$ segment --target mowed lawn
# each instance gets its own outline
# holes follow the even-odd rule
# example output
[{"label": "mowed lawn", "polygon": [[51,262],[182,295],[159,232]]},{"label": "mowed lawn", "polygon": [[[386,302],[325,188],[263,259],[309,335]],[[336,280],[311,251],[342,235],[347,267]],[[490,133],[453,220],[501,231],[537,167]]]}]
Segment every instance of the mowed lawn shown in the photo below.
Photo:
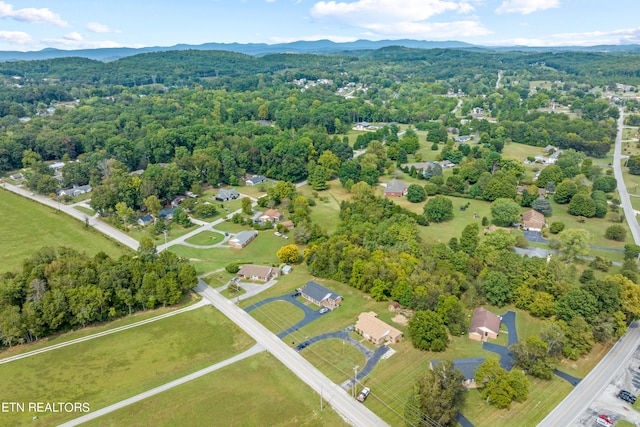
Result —
[{"label": "mowed lawn", "polygon": [[209,231],[203,231],[185,240],[188,243],[205,246],[208,245],[212,245],[216,244],[220,242],[224,239],[224,235],[217,233]]},{"label": "mowed lawn", "polygon": [[249,314],[257,320],[268,329],[275,334],[277,334],[299,322],[304,319],[304,312],[298,307],[291,303],[284,301],[274,301],[258,307],[251,311]]},{"label": "mowed lawn", "polygon": [[[222,248],[200,249],[179,245],[171,246],[168,250],[182,257],[190,259],[198,274],[202,274],[216,270],[224,267],[230,263],[241,263],[264,264],[270,265],[279,263],[277,252],[282,246],[293,243],[291,239],[287,240],[274,235],[272,230],[259,231],[258,236],[244,248],[238,249],[229,247]],[[246,226],[242,229],[248,229]]]},{"label": "mowed lawn", "polygon": [[48,246],[54,247],[63,246],[93,255],[101,251],[111,256],[116,257],[128,252],[128,249],[105,237],[100,233],[91,228],[85,228],[84,223],[56,210],[12,193],[2,190],[0,194],[0,233],[2,240],[0,247],[0,264],[2,272],[14,270],[19,267],[24,259],[30,256],[40,248]]},{"label": "mowed lawn", "polygon": [[[88,402],[93,411],[133,396],[226,359],[251,347],[253,340],[212,307],[207,306],[146,325],[13,362],[0,366],[0,376],[3,380],[0,390],[0,401],[35,402]],[[0,425],[24,424],[31,421],[32,414],[26,413],[0,414]],[[78,414],[47,413],[40,416],[40,424],[52,425],[75,418]]]},{"label": "mowed lawn", "polygon": [[88,426],[185,426],[305,426],[309,427],[340,426],[348,425],[325,401],[323,410],[320,410],[320,397],[269,353],[264,352],[238,362],[195,380],[101,417],[86,424]]},{"label": "mowed lawn", "polygon": [[335,383],[339,384],[353,377],[355,366],[365,367],[366,360],[363,354],[351,344],[341,339],[332,338],[315,343],[301,351],[304,357],[320,370],[330,379]]}]

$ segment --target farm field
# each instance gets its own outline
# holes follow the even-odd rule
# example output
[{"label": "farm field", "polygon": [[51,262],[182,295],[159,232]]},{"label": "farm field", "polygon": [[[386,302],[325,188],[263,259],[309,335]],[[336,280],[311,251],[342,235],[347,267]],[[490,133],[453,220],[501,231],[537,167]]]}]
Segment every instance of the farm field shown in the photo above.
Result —
[{"label": "farm field", "polygon": [[102,251],[115,258],[130,251],[91,228],[86,228],[82,222],[34,201],[29,200],[2,189],[0,193],[0,235],[2,235],[2,248],[0,252],[0,264],[3,272],[18,269],[23,260],[42,247],[51,246],[51,247],[64,246],[92,255]]},{"label": "farm field", "polygon": [[[253,341],[231,322],[212,307],[208,306],[135,328],[6,364],[0,366],[0,376],[4,379],[0,396],[1,401],[88,402],[92,411],[112,404],[226,359],[251,347]],[[40,423],[51,425],[75,418],[78,414],[56,413],[47,413],[40,416]],[[2,425],[22,424],[32,419],[29,413],[2,414]]]},{"label": "farm field", "polygon": [[268,421],[268,425],[287,426],[301,425],[310,427],[337,426],[348,426],[325,402],[323,410],[319,409],[319,396],[310,389],[275,358],[268,353],[263,352],[200,378],[99,418],[84,425],[91,426],[135,426],[166,425],[175,426],[184,425],[186,419],[191,425],[262,426]]}]

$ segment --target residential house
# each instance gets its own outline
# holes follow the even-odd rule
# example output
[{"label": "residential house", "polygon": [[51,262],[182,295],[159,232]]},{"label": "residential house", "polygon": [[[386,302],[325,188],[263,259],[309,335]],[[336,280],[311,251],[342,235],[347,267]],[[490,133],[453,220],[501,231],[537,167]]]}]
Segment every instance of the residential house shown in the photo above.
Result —
[{"label": "residential house", "polygon": [[286,221],[281,222],[281,224],[289,230],[291,230],[294,228],[294,224],[293,221],[289,220]]},{"label": "residential house", "polygon": [[448,160],[443,160],[438,163],[442,169],[447,169],[452,168],[456,166],[456,164]]},{"label": "residential house", "polygon": [[541,231],[545,224],[545,218],[543,214],[532,209],[522,214],[522,225],[525,230],[534,231]]},{"label": "residential house", "polygon": [[493,313],[481,307],[475,309],[472,320],[469,334],[469,338],[479,341],[485,341],[489,338],[494,339],[498,337],[500,329],[501,318]]},{"label": "residential house", "polygon": [[169,220],[173,218],[173,214],[176,208],[175,206],[168,208],[161,210],[160,209],[159,216],[160,218]]},{"label": "residential house", "polygon": [[138,219],[137,223],[141,226],[145,226],[148,225],[153,222],[153,218],[152,215],[148,214]]},{"label": "residential house", "polygon": [[408,169],[415,168],[415,170],[422,173],[425,178],[428,178],[435,175],[442,175],[442,167],[438,164],[434,162],[428,161],[423,162],[415,163],[408,163],[403,165],[403,167]]},{"label": "residential house", "polygon": [[355,325],[355,331],[374,344],[379,345],[387,343],[395,343],[400,342],[403,335],[403,333],[397,329],[380,320],[375,312],[363,312],[358,317],[358,319]]},{"label": "residential house", "polygon": [[57,172],[65,166],[65,163],[63,162],[55,162],[49,165],[48,164],[48,168],[52,169]]},{"label": "residential house", "polygon": [[238,233],[228,241],[229,245],[234,248],[240,249],[243,248],[256,238],[258,234],[256,230],[246,230]]},{"label": "residential house", "polygon": [[16,181],[25,179],[22,173],[15,173],[17,174],[12,174],[8,177],[11,177],[9,178]]},{"label": "residential house", "polygon": [[551,145],[546,145],[548,146],[544,147],[544,151],[547,155],[548,154],[553,151],[554,152],[560,151],[559,150],[559,148],[555,146]]},{"label": "residential house", "polygon": [[408,191],[408,186],[406,183],[399,181],[393,178],[386,186],[384,192],[384,197],[401,197],[406,195]]},{"label": "residential house", "polygon": [[302,296],[309,301],[319,306],[326,307],[332,309],[337,308],[342,301],[342,297],[319,284],[313,281],[309,281],[299,290]]},{"label": "residential house", "polygon": [[290,274],[292,270],[292,266],[290,265],[286,265],[284,266],[283,266],[281,270],[282,270],[282,274]]},{"label": "residential house", "polygon": [[[468,389],[472,388],[476,388],[480,386],[476,384],[475,377],[475,373],[477,369],[485,360],[485,358],[462,358],[460,359],[452,359],[453,364],[453,368],[459,370],[463,374],[464,378],[463,382],[463,386]],[[432,369],[436,366],[442,362],[438,360],[431,360],[430,363],[430,369]]]},{"label": "residential house", "polygon": [[227,201],[234,200],[240,197],[240,195],[234,188],[228,190],[224,189],[220,189],[215,197],[215,200],[223,202]]},{"label": "residential house", "polygon": [[182,195],[178,195],[171,201],[171,205],[175,207],[177,207],[181,202],[187,198],[186,196]]},{"label": "residential house", "polygon": [[458,142],[460,144],[464,144],[468,143],[473,140],[474,137],[471,135],[461,135],[463,136],[458,136],[454,137],[454,141]]},{"label": "residential house", "polygon": [[89,185],[84,185],[82,186],[73,186],[72,188],[59,190],[56,194],[60,197],[64,196],[75,197],[79,195],[87,193],[92,191],[92,187]]},{"label": "residential house", "polygon": [[363,131],[368,129],[370,125],[370,123],[364,121],[358,123],[354,126],[354,130],[358,130]]},{"label": "residential house", "polygon": [[269,209],[263,213],[259,218],[260,221],[267,222],[273,222],[280,221],[283,217],[282,213],[279,210],[275,209]]},{"label": "residential house", "polygon": [[241,278],[249,280],[255,280],[265,282],[267,282],[272,279],[280,277],[282,272],[280,268],[266,266],[246,264],[241,266],[237,274]]},{"label": "residential house", "polygon": [[267,177],[260,175],[254,175],[250,178],[245,180],[245,184],[249,186],[257,185],[259,184],[267,181]]}]

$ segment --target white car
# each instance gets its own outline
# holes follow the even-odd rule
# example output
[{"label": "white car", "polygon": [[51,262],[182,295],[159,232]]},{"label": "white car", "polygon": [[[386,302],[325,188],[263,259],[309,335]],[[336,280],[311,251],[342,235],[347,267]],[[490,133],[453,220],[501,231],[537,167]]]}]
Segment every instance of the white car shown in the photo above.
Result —
[{"label": "white car", "polygon": [[280,237],[281,235],[281,233],[276,231],[275,233],[274,231],[274,235]]},{"label": "white car", "polygon": [[282,238],[286,239],[290,238],[286,235],[282,235]]},{"label": "white car", "polygon": [[324,314],[328,312],[329,310],[328,308],[324,307],[319,310],[319,314]]}]

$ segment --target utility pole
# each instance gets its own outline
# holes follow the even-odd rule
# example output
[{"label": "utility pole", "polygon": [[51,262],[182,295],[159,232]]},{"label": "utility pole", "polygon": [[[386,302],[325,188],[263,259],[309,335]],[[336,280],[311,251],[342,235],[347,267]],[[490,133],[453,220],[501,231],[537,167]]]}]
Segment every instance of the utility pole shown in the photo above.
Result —
[{"label": "utility pole", "polygon": [[165,240],[165,245],[167,245],[167,230],[165,230],[167,229],[163,230],[163,232]]},{"label": "utility pole", "polygon": [[359,367],[357,364],[354,368],[354,378],[353,393],[353,397],[356,398],[357,388],[357,371]]},{"label": "utility pole", "polygon": [[323,408],[323,386],[321,386],[320,403],[320,409],[322,412]]}]

